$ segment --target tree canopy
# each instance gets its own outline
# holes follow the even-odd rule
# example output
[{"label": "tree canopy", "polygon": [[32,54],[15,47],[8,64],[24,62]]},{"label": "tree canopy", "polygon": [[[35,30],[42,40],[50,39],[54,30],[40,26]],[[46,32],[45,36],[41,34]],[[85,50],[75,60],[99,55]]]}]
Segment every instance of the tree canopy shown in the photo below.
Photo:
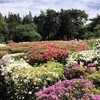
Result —
[{"label": "tree canopy", "polygon": [[[9,13],[8,16],[3,17],[1,13],[0,14],[0,41],[2,42],[6,42],[11,40],[15,42],[26,41],[47,40],[63,40],[80,39],[98,38],[100,37],[100,15],[97,15],[95,18],[89,19],[88,18],[88,14],[85,13],[87,12],[77,9],[71,9],[65,10],[61,9],[60,11],[56,11],[52,9],[47,9],[45,12],[43,11],[42,10],[38,16],[32,16],[32,15],[31,11],[30,13],[22,17],[20,17],[20,14],[15,14]],[[87,20],[88,21],[90,20],[90,23],[86,24]]]}]

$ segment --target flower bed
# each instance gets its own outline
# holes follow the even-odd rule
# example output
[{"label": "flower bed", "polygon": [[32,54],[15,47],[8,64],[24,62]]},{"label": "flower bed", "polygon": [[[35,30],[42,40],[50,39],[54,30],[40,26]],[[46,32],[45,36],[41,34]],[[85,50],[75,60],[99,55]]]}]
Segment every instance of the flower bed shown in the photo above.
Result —
[{"label": "flower bed", "polygon": [[[100,77],[99,79],[100,73],[99,69],[100,63],[100,54],[99,56],[100,50],[100,45],[99,43],[95,44],[95,46],[92,51],[91,49],[86,43],[82,41],[73,40],[71,41],[55,41],[29,42],[11,43],[9,44],[5,47],[0,48],[1,55],[4,56],[0,61],[0,100],[99,100],[100,96]],[[2,55],[3,53],[4,52],[6,53],[4,54],[5,56]],[[66,64],[66,67],[63,66]],[[5,55],[7,53],[8,55]]]}]

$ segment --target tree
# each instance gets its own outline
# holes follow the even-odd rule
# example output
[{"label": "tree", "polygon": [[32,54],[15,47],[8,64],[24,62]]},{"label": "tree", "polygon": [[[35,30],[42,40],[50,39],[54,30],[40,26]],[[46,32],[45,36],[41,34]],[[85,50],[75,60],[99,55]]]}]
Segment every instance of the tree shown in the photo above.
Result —
[{"label": "tree", "polygon": [[20,18],[19,14],[15,14],[9,13],[8,17],[5,17],[5,21],[8,23],[9,35],[8,34],[9,40],[13,40],[13,35],[15,34],[15,30],[16,26],[19,26],[17,25],[21,24],[21,16]]},{"label": "tree", "polygon": [[7,38],[7,33],[8,29],[7,24],[4,19],[1,13],[0,14],[0,42],[4,42],[2,41],[6,42]]},{"label": "tree", "polygon": [[33,23],[33,18],[31,12],[29,12],[29,14],[23,17],[22,24],[29,24]]},{"label": "tree", "polygon": [[38,32],[42,35],[44,41],[45,40],[51,40],[55,38],[57,33],[59,29],[59,25],[60,27],[59,22],[59,13],[51,9],[49,9],[45,12],[41,11],[41,13],[37,18],[35,15],[34,20],[34,21],[37,25]]},{"label": "tree", "polygon": [[94,18],[89,20],[92,22],[90,23],[91,27],[91,31],[94,31],[96,26],[99,25],[100,25],[100,15],[98,15]]},{"label": "tree", "polygon": [[19,42],[32,41],[37,41],[42,39],[40,38],[42,38],[40,34],[36,32],[36,31],[33,24],[27,24],[23,25],[18,25],[16,28],[16,33],[13,38],[15,42]]},{"label": "tree", "polygon": [[72,33],[73,35],[74,29],[74,23],[73,25],[71,17],[68,11],[62,10],[61,9],[60,16],[60,25],[58,37],[61,39],[63,39],[67,40],[65,39],[69,40],[73,38]]}]

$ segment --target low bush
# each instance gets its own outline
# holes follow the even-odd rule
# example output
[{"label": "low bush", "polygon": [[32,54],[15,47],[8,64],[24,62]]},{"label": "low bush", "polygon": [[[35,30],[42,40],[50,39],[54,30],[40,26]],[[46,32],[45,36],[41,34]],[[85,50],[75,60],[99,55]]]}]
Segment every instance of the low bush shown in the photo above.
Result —
[{"label": "low bush", "polygon": [[79,67],[80,66],[76,67],[67,67],[65,73],[65,77],[68,79],[81,78],[85,78],[89,75],[97,71],[95,70],[93,70],[89,68]]},{"label": "low bush", "polygon": [[18,100],[22,99],[21,100],[25,99],[30,100],[34,100],[34,93],[39,90],[43,88],[51,85],[58,81],[63,80],[64,78],[64,68],[62,64],[55,62],[49,62],[46,64],[44,64],[40,66],[34,67],[23,67],[22,69],[18,70],[17,71],[17,66],[14,67],[16,67],[14,71],[12,71],[12,68],[10,66],[2,70],[2,74],[4,77],[6,83],[5,84],[7,85],[5,85],[7,92],[6,90],[7,100]]},{"label": "low bush", "polygon": [[38,100],[85,100],[83,99],[82,99],[85,94],[86,94],[86,90],[90,90],[94,88],[94,86],[90,81],[83,79],[71,79],[73,80],[68,80],[56,83],[55,85],[51,86],[40,91],[36,93],[37,99]]}]

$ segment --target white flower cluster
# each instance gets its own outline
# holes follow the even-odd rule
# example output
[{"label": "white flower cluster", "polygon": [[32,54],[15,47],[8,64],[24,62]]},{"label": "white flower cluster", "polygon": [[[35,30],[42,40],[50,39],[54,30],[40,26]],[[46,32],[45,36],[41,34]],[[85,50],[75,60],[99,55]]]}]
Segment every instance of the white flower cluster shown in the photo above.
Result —
[{"label": "white flower cluster", "polygon": [[18,71],[24,68],[29,68],[33,67],[31,66],[22,58],[19,60],[15,60],[15,58],[13,57],[20,55],[19,53],[17,54],[11,54],[4,56],[1,60],[2,65],[1,63],[1,69],[3,73],[1,74],[6,75],[8,73],[10,73]]},{"label": "white flower cluster", "polygon": [[67,57],[67,62],[66,67],[71,67],[75,65],[73,64],[79,64],[79,66],[86,66],[90,63],[94,65],[95,66],[96,65],[100,65],[100,56],[97,51],[96,53],[96,50],[87,50],[85,51],[78,52],[71,54],[73,55],[69,55],[68,59]]},{"label": "white flower cluster", "polygon": [[3,44],[0,44],[0,47],[5,47],[7,45]]}]

